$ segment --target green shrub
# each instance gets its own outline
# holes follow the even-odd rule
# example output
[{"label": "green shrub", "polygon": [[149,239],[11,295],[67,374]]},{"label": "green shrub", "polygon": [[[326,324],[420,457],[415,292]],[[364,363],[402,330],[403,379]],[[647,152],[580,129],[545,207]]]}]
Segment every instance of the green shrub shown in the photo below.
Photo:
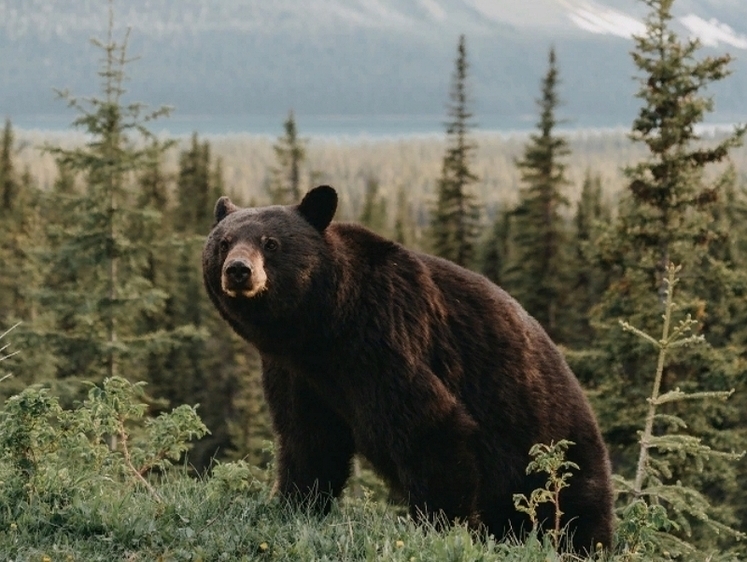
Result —
[{"label": "green shrub", "polygon": [[0,413],[0,503],[0,520],[13,521],[31,511],[50,516],[59,515],[68,507],[97,495],[115,493],[122,487],[143,486],[158,500],[158,493],[149,480],[149,473],[166,471],[187,452],[189,440],[201,437],[208,431],[192,406],[182,406],[154,418],[145,418],[147,407],[141,401],[143,385],[115,377],[105,380],[101,387],[92,385],[85,401],[73,410],[64,410],[48,389],[41,386],[32,386],[7,400],[4,408]]}]

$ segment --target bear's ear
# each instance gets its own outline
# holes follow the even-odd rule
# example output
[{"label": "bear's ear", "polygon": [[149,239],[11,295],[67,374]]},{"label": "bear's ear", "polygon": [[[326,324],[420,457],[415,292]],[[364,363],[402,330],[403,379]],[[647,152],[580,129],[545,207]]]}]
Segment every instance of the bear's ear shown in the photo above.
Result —
[{"label": "bear's ear", "polygon": [[308,192],[298,206],[299,213],[313,226],[320,232],[324,231],[331,221],[335,213],[338,200],[336,192],[333,188],[327,185],[323,185],[315,188]]},{"label": "bear's ear", "polygon": [[238,209],[230,200],[227,196],[223,196],[218,199],[215,206],[214,211],[215,224],[217,224],[223,220],[227,215],[234,212]]}]

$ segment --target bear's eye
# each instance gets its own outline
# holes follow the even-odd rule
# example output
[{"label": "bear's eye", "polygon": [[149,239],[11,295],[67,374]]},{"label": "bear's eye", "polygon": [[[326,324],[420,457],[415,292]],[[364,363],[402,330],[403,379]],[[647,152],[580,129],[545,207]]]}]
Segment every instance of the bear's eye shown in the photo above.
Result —
[{"label": "bear's eye", "polygon": [[272,238],[268,238],[263,241],[263,246],[264,250],[268,252],[272,252],[276,251],[279,247],[279,243],[276,239]]},{"label": "bear's eye", "polygon": [[229,248],[229,244],[228,240],[222,238],[219,242],[219,249],[221,253],[225,253],[227,252]]}]

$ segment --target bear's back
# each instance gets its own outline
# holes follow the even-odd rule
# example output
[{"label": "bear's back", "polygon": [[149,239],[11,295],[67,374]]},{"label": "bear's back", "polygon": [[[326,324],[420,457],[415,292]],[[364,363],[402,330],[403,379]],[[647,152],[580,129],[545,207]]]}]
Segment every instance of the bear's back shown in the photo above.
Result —
[{"label": "bear's back", "polygon": [[350,306],[367,315],[377,315],[376,324],[380,326],[397,323],[400,318],[417,318],[418,322],[428,326],[416,326],[410,321],[403,321],[404,330],[392,330],[392,338],[412,338],[413,332],[428,332],[429,360],[433,372],[456,394],[470,393],[469,401],[495,400],[496,396],[511,410],[512,405],[542,402],[552,423],[565,425],[569,406],[588,410],[581,388],[558,349],[538,322],[528,314],[514,298],[483,276],[444,259],[408,249],[355,224],[333,223],[329,228],[338,254],[345,254],[345,269],[355,269],[350,275],[358,275],[356,300]]}]

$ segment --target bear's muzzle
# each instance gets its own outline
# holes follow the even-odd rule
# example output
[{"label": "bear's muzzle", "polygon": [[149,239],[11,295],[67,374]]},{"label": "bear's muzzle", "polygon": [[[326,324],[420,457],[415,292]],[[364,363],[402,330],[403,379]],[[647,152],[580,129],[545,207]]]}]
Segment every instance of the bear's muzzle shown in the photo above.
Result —
[{"label": "bear's muzzle", "polygon": [[267,278],[264,268],[264,262],[262,254],[254,248],[242,245],[234,248],[230,251],[224,262],[221,279],[221,288],[226,295],[235,298],[239,296],[250,298],[263,291],[266,287]]}]

